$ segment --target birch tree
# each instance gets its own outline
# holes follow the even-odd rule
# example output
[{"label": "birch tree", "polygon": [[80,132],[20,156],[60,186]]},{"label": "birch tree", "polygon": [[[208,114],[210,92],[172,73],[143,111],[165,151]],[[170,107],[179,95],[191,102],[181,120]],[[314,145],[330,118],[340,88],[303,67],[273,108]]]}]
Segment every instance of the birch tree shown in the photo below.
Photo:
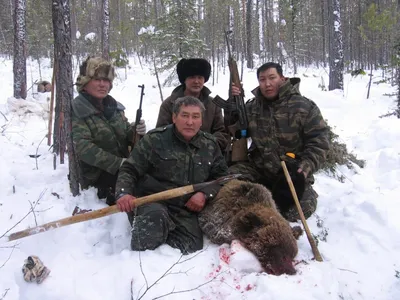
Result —
[{"label": "birch tree", "polygon": [[110,47],[109,40],[110,23],[109,14],[110,16],[109,7],[109,0],[102,0],[102,27],[101,25],[102,30],[101,41],[102,57],[107,60],[109,60]]},{"label": "birch tree", "polygon": [[340,0],[329,0],[328,4],[329,8],[329,24],[332,29],[330,41],[329,62],[329,90],[339,89],[343,91],[343,72],[344,66],[343,49],[342,36],[340,8]]},{"label": "birch tree", "polygon": [[14,85],[14,97],[20,99],[26,99],[27,93],[26,63],[26,0],[15,0],[14,5],[14,50],[13,63]]}]

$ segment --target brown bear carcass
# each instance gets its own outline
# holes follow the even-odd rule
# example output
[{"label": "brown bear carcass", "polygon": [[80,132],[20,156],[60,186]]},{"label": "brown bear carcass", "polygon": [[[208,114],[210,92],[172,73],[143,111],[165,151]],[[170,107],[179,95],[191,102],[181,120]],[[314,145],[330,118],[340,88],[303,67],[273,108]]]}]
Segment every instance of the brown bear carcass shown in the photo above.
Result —
[{"label": "brown bear carcass", "polygon": [[262,185],[238,180],[232,180],[221,188],[215,198],[210,201],[199,215],[199,222],[202,229],[206,236],[215,244],[231,243],[235,239],[239,240],[247,249],[254,253],[267,273],[276,275],[287,274],[295,274],[296,270],[293,266],[293,259],[297,254],[298,250],[296,238],[301,235],[302,231],[299,226],[292,228],[289,224],[282,216],[277,209],[275,203],[269,190]]}]

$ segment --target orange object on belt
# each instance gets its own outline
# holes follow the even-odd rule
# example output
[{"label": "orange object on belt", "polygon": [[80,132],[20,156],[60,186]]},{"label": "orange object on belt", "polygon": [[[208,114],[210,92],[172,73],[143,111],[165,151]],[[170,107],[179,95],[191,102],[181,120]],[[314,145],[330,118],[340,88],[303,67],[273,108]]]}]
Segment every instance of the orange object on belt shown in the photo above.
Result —
[{"label": "orange object on belt", "polygon": [[290,157],[294,159],[294,158],[297,156],[293,153],[288,152],[287,154],[286,152],[286,156]]}]

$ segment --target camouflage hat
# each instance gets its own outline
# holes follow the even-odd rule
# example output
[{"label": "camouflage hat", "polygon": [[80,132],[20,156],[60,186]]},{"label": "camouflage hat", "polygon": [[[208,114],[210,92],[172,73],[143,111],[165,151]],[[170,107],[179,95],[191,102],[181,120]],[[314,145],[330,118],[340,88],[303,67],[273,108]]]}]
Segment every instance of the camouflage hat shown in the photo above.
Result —
[{"label": "camouflage hat", "polygon": [[113,80],[115,76],[114,66],[108,61],[100,57],[88,57],[82,64],[80,67],[80,72],[78,77],[76,81],[76,84],[78,92],[81,92],[86,84],[91,80],[95,78],[103,78],[108,79],[111,83],[110,91],[111,89]]}]

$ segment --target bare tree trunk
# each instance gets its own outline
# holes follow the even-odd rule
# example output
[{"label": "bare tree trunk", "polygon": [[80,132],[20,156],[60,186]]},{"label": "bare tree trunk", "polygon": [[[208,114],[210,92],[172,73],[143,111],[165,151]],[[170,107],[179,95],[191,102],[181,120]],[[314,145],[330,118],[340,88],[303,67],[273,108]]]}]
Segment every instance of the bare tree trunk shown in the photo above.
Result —
[{"label": "bare tree trunk", "polygon": [[321,0],[321,26],[322,44],[322,62],[324,67],[326,67],[326,52],[327,54],[326,47],[326,37],[325,14],[325,0]]},{"label": "bare tree trunk", "polygon": [[26,61],[26,0],[15,0],[14,21],[14,56],[13,63],[14,85],[14,97],[20,99],[26,99],[27,94]]},{"label": "bare tree trunk", "polygon": [[[360,34],[358,34],[358,46],[357,44],[358,52],[358,68],[364,69],[363,55],[362,48],[363,48],[362,45],[363,44],[362,39]],[[360,0],[358,2],[358,24],[363,25],[362,22],[362,1]]]},{"label": "bare tree trunk", "polygon": [[295,0],[291,0],[291,17],[292,31],[291,29],[292,54],[293,68],[294,74],[297,74],[297,64],[296,38],[296,23],[297,5],[297,1]]},{"label": "bare tree trunk", "polygon": [[252,41],[253,43],[252,34],[252,0],[247,0],[246,17],[246,32],[247,38],[246,42],[247,56],[247,68],[252,68],[254,67],[253,56],[253,52]]},{"label": "bare tree trunk", "polygon": [[330,9],[329,22],[331,28],[332,26],[333,33],[330,49],[330,61],[329,86],[329,90],[339,89],[343,90],[343,74],[344,64],[343,53],[342,32],[341,25],[340,4],[340,0],[329,0]]},{"label": "bare tree trunk", "polygon": [[162,89],[159,77],[158,70],[156,64],[156,59],[154,53],[153,55],[153,65],[156,77],[159,90],[160,94],[161,102],[163,102],[163,98]]},{"label": "bare tree trunk", "polygon": [[59,126],[57,142],[53,145],[59,149],[60,157],[60,163],[64,164],[64,158],[63,156],[66,146],[68,147],[69,169],[69,176],[71,192],[74,196],[79,194],[79,167],[73,144],[71,131],[72,127],[71,118],[71,103],[73,96],[72,62],[71,47],[70,9],[69,4],[69,0],[53,0],[52,3],[53,30],[54,32],[55,66],[58,70],[56,74],[56,96],[57,102],[56,111],[56,115],[59,114],[59,122],[55,122],[55,127]]},{"label": "bare tree trunk", "polygon": [[109,60],[110,45],[109,40],[110,21],[109,14],[110,16],[109,7],[109,0],[102,0],[102,25],[101,29],[102,29],[101,41],[102,57],[107,60]]},{"label": "bare tree trunk", "polygon": [[[397,60],[398,58],[397,65],[397,85],[398,89],[397,104],[397,117],[400,118],[400,42],[399,40],[400,36],[399,31],[400,33],[400,18],[398,21],[398,30],[397,35],[399,38],[397,39],[397,43],[395,46],[395,52],[397,55]],[[398,0],[397,6],[397,10],[400,14],[400,0]]]}]

